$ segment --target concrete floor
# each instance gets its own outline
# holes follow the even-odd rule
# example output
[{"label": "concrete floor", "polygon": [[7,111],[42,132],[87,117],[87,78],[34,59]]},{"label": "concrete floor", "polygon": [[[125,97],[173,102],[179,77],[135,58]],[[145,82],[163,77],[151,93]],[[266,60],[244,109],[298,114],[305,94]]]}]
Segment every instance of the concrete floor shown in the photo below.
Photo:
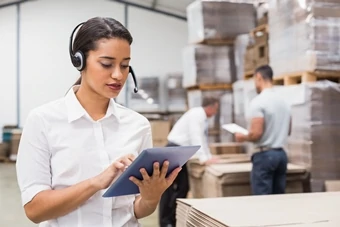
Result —
[{"label": "concrete floor", "polygon": [[[21,205],[21,201],[19,189],[17,184],[15,168],[15,163],[0,163],[0,227],[38,227],[34,223],[30,222],[26,217],[23,209]],[[148,217],[140,221],[143,227],[157,227],[158,225],[157,210],[155,213]]]}]

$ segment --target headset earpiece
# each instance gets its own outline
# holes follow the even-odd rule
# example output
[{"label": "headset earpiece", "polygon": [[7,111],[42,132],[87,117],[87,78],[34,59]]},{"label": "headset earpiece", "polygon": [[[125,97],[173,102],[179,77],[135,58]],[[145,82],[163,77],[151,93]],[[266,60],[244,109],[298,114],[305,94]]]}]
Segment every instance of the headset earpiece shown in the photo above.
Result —
[{"label": "headset earpiece", "polygon": [[81,51],[77,51],[72,58],[72,62],[74,66],[75,67],[76,67],[78,71],[82,71],[85,67],[85,59],[84,55]]},{"label": "headset earpiece", "polygon": [[72,33],[70,39],[69,48],[69,52],[71,60],[71,61],[73,65],[78,71],[82,71],[85,67],[86,63],[86,60],[84,54],[80,51],[78,50],[74,55],[73,52],[73,38],[74,34],[78,27],[85,23],[83,22],[79,24],[74,28],[74,29]]}]

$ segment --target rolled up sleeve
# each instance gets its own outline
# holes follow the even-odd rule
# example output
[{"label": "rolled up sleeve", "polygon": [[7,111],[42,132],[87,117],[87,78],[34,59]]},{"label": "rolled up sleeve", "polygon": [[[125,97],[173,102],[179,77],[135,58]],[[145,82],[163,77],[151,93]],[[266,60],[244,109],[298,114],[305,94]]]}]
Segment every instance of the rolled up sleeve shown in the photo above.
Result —
[{"label": "rolled up sleeve", "polygon": [[51,189],[50,151],[49,152],[46,127],[42,118],[37,112],[31,112],[28,117],[24,126],[21,137],[19,147],[17,158],[16,167],[18,184],[21,192],[22,204],[23,206],[32,200],[39,192]]}]

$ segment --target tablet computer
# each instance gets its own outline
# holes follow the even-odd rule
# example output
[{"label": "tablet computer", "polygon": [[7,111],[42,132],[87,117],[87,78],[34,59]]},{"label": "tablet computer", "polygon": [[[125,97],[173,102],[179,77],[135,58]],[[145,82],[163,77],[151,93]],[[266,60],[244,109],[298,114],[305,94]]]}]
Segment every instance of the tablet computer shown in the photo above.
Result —
[{"label": "tablet computer", "polygon": [[161,168],[164,161],[169,161],[169,166],[167,176],[175,169],[178,167],[182,167],[200,148],[200,146],[176,146],[174,147],[150,148],[142,151],[131,164],[114,182],[106,191],[103,195],[103,197],[113,197],[126,195],[137,194],[139,193],[139,187],[129,180],[129,177],[133,176],[141,180],[143,175],[139,172],[141,168],[145,168],[149,175],[151,176],[153,172],[153,162],[159,162]]}]

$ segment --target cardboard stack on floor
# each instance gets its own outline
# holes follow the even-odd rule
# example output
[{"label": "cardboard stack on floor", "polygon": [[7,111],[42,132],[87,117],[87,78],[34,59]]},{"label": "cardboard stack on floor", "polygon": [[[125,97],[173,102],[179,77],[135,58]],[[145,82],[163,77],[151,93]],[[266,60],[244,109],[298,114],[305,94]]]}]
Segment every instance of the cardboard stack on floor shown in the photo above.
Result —
[{"label": "cardboard stack on floor", "polygon": [[260,227],[267,226],[278,227],[282,226],[289,227],[333,227],[340,226],[340,218],[338,214],[338,205],[340,202],[340,192],[331,192],[327,193],[310,193],[300,194],[278,195],[268,195],[247,197],[227,198],[191,199],[182,199],[178,200],[176,218],[177,220],[176,227],[185,227],[189,226],[196,227],[247,227],[245,226]]},{"label": "cardboard stack on floor", "polygon": [[[340,99],[339,87],[340,77],[340,51],[338,43],[340,42],[340,2],[336,0],[313,0],[303,3],[293,0],[269,0],[269,24],[270,62],[275,73],[274,82],[286,85],[281,88],[282,95],[292,104],[293,129],[288,146],[290,162],[301,164],[308,168],[311,173],[311,191],[325,191],[325,181],[340,179],[340,170],[339,166],[340,154],[339,145],[340,119],[340,109],[339,105]],[[331,81],[314,82],[326,79]],[[336,83],[329,82],[334,80]]]},{"label": "cardboard stack on floor", "polygon": [[282,87],[279,91],[282,97],[286,97],[287,101],[291,103],[292,107],[292,116],[293,122],[292,133],[289,139],[287,147],[289,162],[305,166],[311,172],[311,188],[312,192],[325,191],[325,181],[330,180],[340,180],[340,167],[339,163],[340,157],[340,117],[340,84],[329,81],[318,81],[318,82],[303,84],[287,86]]}]

